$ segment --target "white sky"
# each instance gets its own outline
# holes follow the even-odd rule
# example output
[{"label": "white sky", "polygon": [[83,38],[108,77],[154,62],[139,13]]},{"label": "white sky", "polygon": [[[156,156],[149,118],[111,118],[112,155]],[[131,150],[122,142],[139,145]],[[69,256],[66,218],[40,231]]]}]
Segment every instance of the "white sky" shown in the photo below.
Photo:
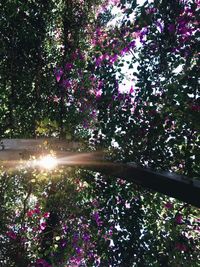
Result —
[{"label": "white sky", "polygon": [[[129,69],[129,65],[131,64],[126,62],[131,62],[133,56],[129,53],[128,55],[128,53],[122,58],[125,60],[124,65],[121,72],[124,77],[123,81],[119,85],[119,89],[121,92],[125,92],[130,90],[131,86],[133,86],[133,89],[136,81],[136,79],[133,75],[133,72],[136,72],[138,64],[134,64],[133,67],[134,68]],[[123,15],[120,9],[116,6],[114,6],[111,11],[112,15],[116,16],[115,17],[112,21],[108,23],[108,26],[116,25],[117,24],[122,20],[123,16]],[[143,5],[146,0],[138,0],[136,4]],[[132,14],[130,14],[130,20],[134,19],[134,13]],[[148,2],[153,2],[153,0],[149,0]]]}]

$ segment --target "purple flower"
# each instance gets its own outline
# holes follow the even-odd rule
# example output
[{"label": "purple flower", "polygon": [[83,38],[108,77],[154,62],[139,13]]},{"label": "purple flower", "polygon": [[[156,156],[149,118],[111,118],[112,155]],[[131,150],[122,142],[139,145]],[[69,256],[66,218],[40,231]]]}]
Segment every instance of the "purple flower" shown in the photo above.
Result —
[{"label": "purple flower", "polygon": [[82,253],[82,249],[80,247],[76,247],[75,249],[77,254],[81,255],[80,254]]},{"label": "purple flower", "polygon": [[89,124],[87,120],[85,118],[83,121],[83,126],[86,130],[87,129],[89,128]]},{"label": "purple flower", "polygon": [[162,33],[164,28],[164,24],[162,20],[161,22],[161,19],[158,19],[156,23],[157,28],[160,33]]},{"label": "purple flower", "polygon": [[71,69],[75,66],[71,63],[67,63],[65,66],[65,68],[67,71],[71,71]]},{"label": "purple flower", "polygon": [[78,233],[75,233],[73,236],[73,240],[72,241],[74,247],[77,243],[79,239],[79,237]]},{"label": "purple flower", "polygon": [[128,46],[129,46],[130,49],[135,47],[136,43],[137,42],[134,41],[130,42]]},{"label": "purple flower", "polygon": [[99,213],[97,211],[93,213],[93,217],[95,220],[95,221],[99,220]]},{"label": "purple flower", "polygon": [[129,47],[128,46],[126,47],[121,50],[121,54],[122,56],[129,52]]},{"label": "purple flower", "polygon": [[176,29],[175,25],[173,24],[169,24],[168,29],[168,30],[170,33],[174,33]]},{"label": "purple flower", "polygon": [[111,64],[115,63],[116,60],[117,62],[118,56],[119,55],[114,54],[116,55],[110,56],[109,61]]},{"label": "purple flower", "polygon": [[64,82],[62,83],[65,88],[70,88],[71,84],[71,81],[67,79],[62,81]]},{"label": "purple flower", "polygon": [[67,243],[65,240],[62,240],[60,243],[60,244],[62,248],[66,247]]},{"label": "purple flower", "polygon": [[101,222],[99,214],[96,210],[93,214],[93,219],[96,221],[97,225],[97,226],[101,226],[102,224],[102,220]]},{"label": "purple flower", "polygon": [[83,239],[86,243],[87,242],[90,240],[90,235],[88,233],[84,233],[83,235]]}]

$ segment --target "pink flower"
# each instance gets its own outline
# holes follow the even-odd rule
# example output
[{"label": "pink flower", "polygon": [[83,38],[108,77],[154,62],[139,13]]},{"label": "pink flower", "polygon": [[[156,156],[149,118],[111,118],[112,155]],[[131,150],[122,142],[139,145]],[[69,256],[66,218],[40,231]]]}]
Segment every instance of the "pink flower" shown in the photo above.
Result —
[{"label": "pink flower", "polygon": [[58,103],[59,103],[60,99],[61,98],[59,98],[55,95],[53,98],[53,102]]},{"label": "pink flower", "polygon": [[70,263],[69,267],[80,267],[81,265],[81,257],[77,256],[79,257],[71,257],[70,262]]},{"label": "pink flower", "polygon": [[102,94],[102,90],[98,90],[98,92],[97,90],[95,94],[97,99],[99,99],[100,98]]}]

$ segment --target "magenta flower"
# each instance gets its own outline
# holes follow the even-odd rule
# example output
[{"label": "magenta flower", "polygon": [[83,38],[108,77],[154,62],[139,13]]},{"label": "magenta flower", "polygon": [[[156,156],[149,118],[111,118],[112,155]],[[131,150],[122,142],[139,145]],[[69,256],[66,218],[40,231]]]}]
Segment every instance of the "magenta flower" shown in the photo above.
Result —
[{"label": "magenta flower", "polygon": [[31,217],[35,214],[40,214],[41,211],[38,205],[36,205],[34,209],[30,210],[27,212],[27,216],[30,218]]},{"label": "magenta flower", "polygon": [[51,267],[51,266],[46,260],[42,259],[37,259],[35,265],[35,267]]},{"label": "magenta flower", "polygon": [[197,111],[200,111],[200,106],[198,105],[192,105],[191,108],[191,110],[199,112]]},{"label": "magenta flower", "polygon": [[33,211],[35,214],[40,214],[40,209],[37,205]]},{"label": "magenta flower", "polygon": [[14,240],[18,239],[17,238],[17,236],[15,232],[11,230],[12,231],[9,231],[6,233],[8,237]]},{"label": "magenta flower", "polygon": [[59,69],[55,70],[55,73],[56,81],[59,82],[63,74],[64,73],[62,68],[57,68]]},{"label": "magenta flower", "polygon": [[187,251],[187,246],[185,244],[181,243],[176,243],[175,248],[180,251],[185,251],[183,252]]},{"label": "magenta flower", "polygon": [[166,202],[168,203],[164,203],[166,204],[164,205],[166,209],[172,209],[173,208],[173,204],[169,202]]},{"label": "magenta flower", "polygon": [[104,60],[108,58],[108,56],[109,55],[106,54],[102,55],[97,58],[96,59],[95,65],[97,66],[97,67],[101,65]]},{"label": "magenta flower", "polygon": [[27,213],[27,215],[29,218],[33,216],[34,212],[33,210],[29,210]]},{"label": "magenta flower", "polygon": [[134,93],[134,89],[132,85],[129,92],[129,94],[130,94]]},{"label": "magenta flower", "polygon": [[178,214],[175,218],[175,222],[178,224],[182,224],[183,220],[183,216],[180,214]]},{"label": "magenta flower", "polygon": [[65,65],[65,69],[68,71],[71,71],[74,66],[72,63],[68,63]]},{"label": "magenta flower", "polygon": [[43,218],[49,218],[50,214],[50,212],[46,212],[43,214]]},{"label": "magenta flower", "polygon": [[70,263],[69,267],[79,267],[81,264],[81,257],[72,257],[71,256]]},{"label": "magenta flower", "polygon": [[42,232],[46,227],[47,226],[46,222],[42,222],[39,227],[39,228]]}]

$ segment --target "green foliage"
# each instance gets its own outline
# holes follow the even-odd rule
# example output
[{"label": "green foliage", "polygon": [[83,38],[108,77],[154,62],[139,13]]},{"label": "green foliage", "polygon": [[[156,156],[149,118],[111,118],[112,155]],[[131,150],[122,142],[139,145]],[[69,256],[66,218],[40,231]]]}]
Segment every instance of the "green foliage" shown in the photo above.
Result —
[{"label": "green foliage", "polygon": [[[149,167],[155,170],[165,170],[183,174],[190,178],[199,179],[200,156],[199,119],[200,106],[198,74],[199,70],[199,50],[198,41],[199,1],[156,1],[139,6],[135,1],[119,1],[118,5],[124,16],[118,25],[107,27],[107,22],[112,19],[108,3],[103,1],[101,8],[104,12],[100,12],[101,1],[71,1],[65,0],[53,1],[3,1],[0,5],[1,22],[0,27],[2,60],[0,64],[1,75],[0,86],[1,101],[0,108],[1,137],[33,137],[38,136],[63,138],[66,142],[79,140],[87,144],[87,150],[105,150],[107,159],[119,162],[134,162],[143,167]],[[75,266],[153,266],[174,266],[195,267],[200,266],[199,249],[199,210],[189,205],[127,182],[119,178],[115,179],[98,174],[69,167],[60,167],[50,171],[23,168],[9,172],[2,169],[0,177],[0,263],[4,266]],[[127,53],[129,57],[128,68],[134,75],[134,85],[125,92],[121,92],[120,85],[123,78],[123,71]],[[111,5],[116,5],[116,1],[110,1]]]}]

